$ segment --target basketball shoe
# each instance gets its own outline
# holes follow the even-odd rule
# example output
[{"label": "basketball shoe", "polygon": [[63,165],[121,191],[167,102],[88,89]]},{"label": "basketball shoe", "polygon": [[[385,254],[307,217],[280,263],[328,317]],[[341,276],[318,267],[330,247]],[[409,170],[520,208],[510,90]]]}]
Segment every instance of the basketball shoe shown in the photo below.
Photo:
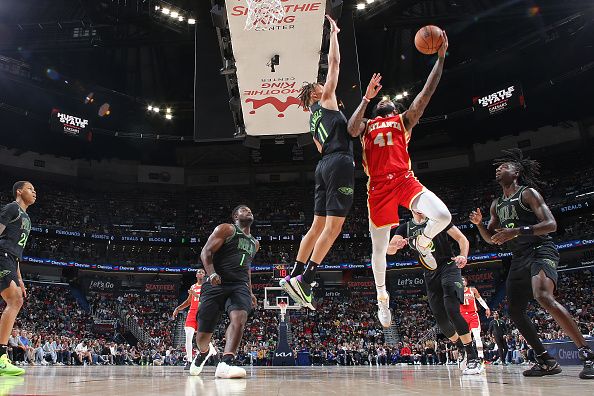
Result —
[{"label": "basketball shoe", "polygon": [[466,366],[462,371],[462,375],[477,375],[481,374],[484,370],[484,367],[481,360],[477,358],[472,358],[474,359],[470,359],[466,362]]},{"label": "basketball shoe", "polygon": [[419,238],[423,235],[418,235],[414,240],[413,238],[412,244],[414,248],[419,254],[420,263],[428,270],[435,270],[437,267],[437,262],[435,258],[432,253],[433,249],[433,241],[426,247],[421,246],[419,243]]},{"label": "basketball shoe", "polygon": [[391,324],[392,318],[391,312],[389,306],[389,295],[387,292],[385,295],[379,296],[379,294],[377,298],[378,302],[378,317],[382,326],[385,328],[389,328]]},{"label": "basketball shoe", "polygon": [[232,379],[238,379],[245,378],[247,375],[246,371],[242,368],[225,362],[220,362],[217,366],[215,374],[215,378]]},{"label": "basketball shoe", "polygon": [[211,356],[216,356],[217,352],[216,348],[214,347],[212,343],[209,343],[209,349],[207,353],[203,354],[199,352],[196,357],[192,362],[189,369],[190,375],[195,376],[199,375],[202,371],[204,366],[207,361]]},{"label": "basketball shoe", "polygon": [[535,356],[536,364],[531,368],[523,372],[523,375],[527,377],[539,377],[558,374],[562,372],[562,370],[560,366],[556,360],[546,352],[539,356]]},{"label": "basketball shoe", "polygon": [[296,303],[302,306],[306,305],[297,293],[293,288],[290,281],[292,277],[288,276],[279,281],[279,285],[295,302]]},{"label": "basketball shoe", "polygon": [[0,376],[16,376],[24,374],[25,370],[19,367],[13,365],[9,358],[7,354],[3,354],[0,358]]},{"label": "basketball shoe", "polygon": [[291,278],[290,281],[291,286],[297,293],[303,302],[303,305],[310,309],[315,311],[315,307],[313,305],[313,300],[312,285],[302,281],[302,275]]},{"label": "basketball shoe", "polygon": [[583,347],[578,350],[580,360],[584,361],[584,367],[578,376],[582,379],[594,379],[594,353],[589,347]]}]

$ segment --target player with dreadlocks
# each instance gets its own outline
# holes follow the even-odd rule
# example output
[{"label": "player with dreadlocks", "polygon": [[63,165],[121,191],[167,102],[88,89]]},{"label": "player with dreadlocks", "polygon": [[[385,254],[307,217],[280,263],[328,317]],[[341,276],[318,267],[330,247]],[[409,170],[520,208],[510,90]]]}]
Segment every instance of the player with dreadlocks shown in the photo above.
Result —
[{"label": "player with dreadlocks", "polygon": [[340,58],[338,40],[338,28],[334,20],[326,15],[331,27],[327,78],[325,84],[316,83],[304,85],[299,96],[302,107],[310,109],[310,129],[316,145],[322,156],[316,168],[315,175],[314,219],[311,227],[301,241],[295,264],[290,275],[281,281],[280,286],[297,302],[313,310],[311,285],[314,280],[316,268],[323,260],[341,231],[346,217],[353,203],[354,183],[354,166],[352,138],[347,131],[347,119],[339,109],[335,92],[338,81]]},{"label": "player with dreadlocks", "polygon": [[535,351],[537,364],[523,372],[524,376],[535,377],[557,374],[562,371],[555,358],[546,351],[533,324],[526,314],[528,303],[534,298],[554,319],[577,346],[580,358],[584,363],[584,367],[579,376],[583,379],[594,379],[594,353],[588,345],[570,314],[554,297],[557,280],[557,265],[559,261],[559,254],[549,234],[556,231],[556,222],[550,210],[536,188],[542,184],[538,178],[540,167],[539,162],[523,157],[522,150],[516,149],[504,150],[505,155],[495,161],[496,171],[496,180],[502,188],[504,194],[492,202],[490,209],[490,220],[487,227],[483,226],[481,210],[478,208],[470,214],[470,221],[476,225],[482,237],[487,243],[501,245],[505,243],[512,252],[512,263],[506,283],[509,314],[522,335]]}]

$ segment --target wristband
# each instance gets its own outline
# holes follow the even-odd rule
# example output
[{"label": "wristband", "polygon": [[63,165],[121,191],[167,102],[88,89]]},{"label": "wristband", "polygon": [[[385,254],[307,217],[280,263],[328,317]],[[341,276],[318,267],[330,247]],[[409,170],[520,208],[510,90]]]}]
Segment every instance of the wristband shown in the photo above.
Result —
[{"label": "wristband", "polygon": [[218,275],[215,271],[214,273],[208,276],[206,280],[210,283],[213,277],[214,278],[215,276],[219,276]]},{"label": "wristband", "polygon": [[524,227],[520,227],[520,235],[532,235],[534,234],[534,230],[533,230],[532,226],[522,226]]},{"label": "wristband", "polygon": [[363,96],[362,99],[363,100],[367,103],[371,102],[369,101],[371,100],[366,97],[366,96]]}]

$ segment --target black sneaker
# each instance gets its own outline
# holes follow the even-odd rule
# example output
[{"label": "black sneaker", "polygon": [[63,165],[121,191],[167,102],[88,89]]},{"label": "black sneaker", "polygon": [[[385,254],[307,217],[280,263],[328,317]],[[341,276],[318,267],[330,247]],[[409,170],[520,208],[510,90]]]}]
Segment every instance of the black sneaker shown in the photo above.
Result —
[{"label": "black sneaker", "polygon": [[578,350],[580,360],[584,361],[584,366],[583,370],[579,373],[579,378],[584,379],[594,379],[594,352],[590,349],[582,348]]},{"label": "black sneaker", "polygon": [[549,356],[543,357],[536,356],[535,358],[537,363],[531,368],[523,372],[523,375],[527,377],[539,377],[558,374],[562,372],[561,368],[554,358],[547,354]]},{"label": "black sneaker", "polygon": [[187,361],[189,362],[186,362],[184,369],[185,370],[189,370],[191,365],[191,362]]}]

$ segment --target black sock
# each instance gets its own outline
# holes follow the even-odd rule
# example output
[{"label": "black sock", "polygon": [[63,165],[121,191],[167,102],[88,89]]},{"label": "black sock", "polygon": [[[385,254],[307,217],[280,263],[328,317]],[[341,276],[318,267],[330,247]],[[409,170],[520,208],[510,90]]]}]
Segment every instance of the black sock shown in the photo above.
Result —
[{"label": "black sock", "polygon": [[556,360],[547,352],[549,351],[546,351],[539,355],[535,355],[539,358],[545,360]]},{"label": "black sock", "polygon": [[310,284],[314,281],[315,277],[315,273],[317,268],[319,264],[314,262],[310,260],[308,260],[307,266],[304,271],[302,279],[304,283]]},{"label": "black sock", "polygon": [[302,274],[304,270],[306,264],[296,260],[290,274],[290,277],[295,277]]},{"label": "black sock", "polygon": [[232,364],[235,357],[233,354],[224,354],[222,358],[222,361],[227,364],[230,365]]},{"label": "black sock", "polygon": [[8,345],[4,344],[0,344],[0,356],[5,355],[3,354],[7,354],[7,351]]},{"label": "black sock", "polygon": [[468,344],[464,344],[464,346],[468,360],[475,359],[477,358],[477,355],[473,345],[472,342]]}]

